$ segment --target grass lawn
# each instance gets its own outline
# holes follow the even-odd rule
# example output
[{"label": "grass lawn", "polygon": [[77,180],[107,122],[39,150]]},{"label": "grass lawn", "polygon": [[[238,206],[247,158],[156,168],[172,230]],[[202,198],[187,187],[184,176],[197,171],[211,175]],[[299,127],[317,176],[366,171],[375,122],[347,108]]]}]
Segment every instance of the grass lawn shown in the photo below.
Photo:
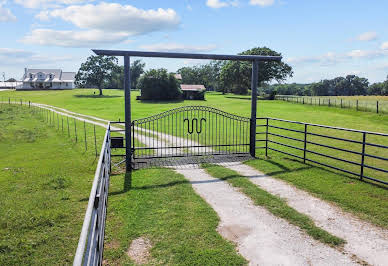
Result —
[{"label": "grass lawn", "polygon": [[247,263],[241,256],[236,253],[235,246],[230,242],[222,238],[216,231],[219,220],[218,216],[204,200],[194,192],[188,181],[181,175],[169,169],[145,169],[133,171],[131,175],[116,174],[111,177],[111,182],[105,240],[104,260],[109,264],[115,265],[132,264],[126,253],[131,241],[139,237],[146,237],[152,242],[149,264],[188,265],[243,265]]},{"label": "grass lawn", "polygon": [[[285,175],[294,175],[298,182],[292,179],[288,181],[297,184],[302,181],[309,183],[314,187],[314,193],[326,195],[325,199],[334,201],[344,208],[357,213],[362,217],[380,225],[386,225],[387,211],[378,206],[387,206],[379,201],[383,196],[386,200],[386,191],[344,176],[340,173],[328,172],[321,170],[305,172],[301,171],[291,172]],[[305,105],[276,101],[258,101],[258,117],[272,117],[305,122],[387,133],[388,129],[388,115],[368,112],[357,112],[351,109],[343,109],[324,106]],[[93,94],[94,90],[79,90],[69,91],[6,91],[0,92],[0,99],[7,100],[7,96],[16,99],[22,98],[36,102],[45,103],[66,108],[70,110],[100,117],[110,120],[124,119],[124,106],[123,91],[117,90],[104,90],[104,97]],[[238,97],[229,94],[225,95],[218,93],[206,93],[206,101],[150,102],[140,102],[135,99],[139,92],[131,92],[132,115],[134,119],[145,117],[182,106],[191,105],[202,105],[214,107],[230,113],[250,117],[250,100],[247,96]],[[287,160],[284,156],[270,150],[269,155],[272,159],[270,161],[258,160],[255,166],[262,171],[277,172],[279,165],[292,170],[298,162]],[[360,144],[346,142],[309,136],[308,141],[349,149],[360,152],[362,148]],[[343,152],[308,144],[306,148],[356,162],[360,162],[360,155]],[[320,128],[310,128],[310,132],[329,135],[358,141],[362,140],[362,135],[358,133],[351,133]],[[366,199],[377,196],[377,200],[373,206],[361,200],[356,204],[351,204],[351,198],[364,198],[358,195],[364,190],[358,190],[358,186],[364,187],[368,185],[370,190],[380,191],[376,194],[372,193]],[[307,157],[358,173],[360,169],[355,165],[347,165],[343,163],[308,153]],[[388,150],[368,146],[366,152],[370,154],[388,158]],[[372,166],[388,169],[386,161],[366,157],[365,163]],[[366,168],[365,175],[388,181],[388,174]],[[298,147],[303,149],[303,143],[290,140],[286,140],[270,135],[271,140],[281,142]],[[367,136],[367,141],[387,146],[386,137]],[[300,133],[271,129],[273,133],[287,133],[287,136],[304,139]],[[303,152],[271,143],[271,147],[301,155]],[[341,191],[352,191],[353,187],[353,192],[346,195],[328,196],[336,190]],[[303,130],[300,125],[288,125],[289,128]],[[285,126],[284,122],[272,122],[277,126]],[[318,180],[324,182],[329,189],[320,186]],[[257,155],[261,156],[264,152],[257,149]],[[369,195],[369,191],[361,195]],[[344,203],[347,196],[348,204]],[[309,190],[308,185],[304,189]],[[321,169],[317,167],[313,169]]]},{"label": "grass lawn", "polygon": [[77,245],[88,197],[95,168],[95,157],[92,151],[84,151],[84,147],[46,123],[29,109],[10,106],[0,105],[0,185],[1,189],[0,198],[1,205],[0,212],[0,265],[62,265],[71,264]]},{"label": "grass lawn", "polygon": [[346,242],[342,239],[332,235],[326,231],[316,226],[312,220],[307,216],[288,206],[284,200],[267,192],[251,182],[245,177],[240,175],[234,171],[221,166],[208,164],[203,166],[211,176],[224,180],[225,180],[245,194],[257,205],[262,206],[269,210],[273,214],[288,221],[292,224],[297,226],[303,230],[312,237],[326,244],[334,246],[342,245]]},{"label": "grass lawn", "polygon": [[[0,198],[0,265],[71,265],[75,253],[96,166],[94,151],[91,147],[86,152],[84,147],[82,126],[79,125],[79,141],[75,143],[74,125],[70,119],[70,138],[66,129],[61,133],[61,117],[51,119],[52,123],[45,122],[42,116],[25,107],[0,105],[0,184],[2,191]],[[219,220],[216,214],[193,190],[188,182],[180,175],[168,169],[150,169],[132,172],[132,184],[123,174],[112,175],[109,199],[105,251],[105,262],[115,264],[132,264],[126,252],[132,240],[140,235],[150,239],[153,246],[151,252],[152,262],[165,264],[198,265],[243,265],[247,263],[236,251],[232,243],[223,239],[216,231]],[[99,147],[104,130],[98,128]],[[87,139],[91,142],[89,133]]]}]

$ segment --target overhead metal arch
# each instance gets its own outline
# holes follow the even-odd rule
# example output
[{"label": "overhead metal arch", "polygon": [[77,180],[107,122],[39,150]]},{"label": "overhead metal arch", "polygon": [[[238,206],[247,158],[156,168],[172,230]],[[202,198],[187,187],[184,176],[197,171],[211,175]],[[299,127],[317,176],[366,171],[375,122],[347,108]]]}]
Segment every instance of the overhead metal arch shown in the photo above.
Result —
[{"label": "overhead metal arch", "polygon": [[126,154],[126,170],[131,171],[131,160],[132,156],[131,143],[131,113],[130,90],[130,56],[141,57],[168,58],[185,59],[200,59],[221,60],[244,61],[252,61],[252,69],[251,88],[252,92],[251,103],[250,139],[250,153],[253,158],[255,156],[256,140],[255,142],[256,128],[257,96],[258,70],[258,61],[281,61],[282,57],[280,56],[252,55],[237,55],[215,54],[180,53],[170,52],[158,52],[136,51],[112,50],[107,50],[91,49],[96,55],[115,56],[124,56],[124,80],[125,102],[125,122]]}]

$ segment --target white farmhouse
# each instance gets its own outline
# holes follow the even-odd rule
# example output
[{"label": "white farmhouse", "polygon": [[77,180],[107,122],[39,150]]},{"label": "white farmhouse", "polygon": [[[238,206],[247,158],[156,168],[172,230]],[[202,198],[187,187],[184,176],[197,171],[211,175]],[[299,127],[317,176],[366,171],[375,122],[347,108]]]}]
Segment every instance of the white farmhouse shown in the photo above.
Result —
[{"label": "white farmhouse", "polygon": [[76,72],[64,72],[60,69],[29,69],[25,68],[24,74],[22,79],[23,83],[21,87],[17,87],[17,89],[26,90],[52,90],[59,89],[57,90],[70,89],[75,89],[75,78]]}]

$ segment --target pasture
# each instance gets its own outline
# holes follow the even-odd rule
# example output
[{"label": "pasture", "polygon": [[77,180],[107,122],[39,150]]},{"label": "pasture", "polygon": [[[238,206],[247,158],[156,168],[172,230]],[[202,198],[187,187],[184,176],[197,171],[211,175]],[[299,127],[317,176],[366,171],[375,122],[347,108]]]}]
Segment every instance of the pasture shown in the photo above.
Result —
[{"label": "pasture", "polygon": [[[144,235],[150,238],[156,244],[151,251],[154,262],[163,263],[196,264],[244,264],[245,260],[235,252],[232,244],[219,236],[216,232],[218,221],[216,213],[192,190],[190,184],[180,175],[168,169],[146,169],[134,171],[131,175],[125,175],[118,167],[111,179],[106,237],[105,257],[108,263],[116,264],[131,263],[125,253],[131,240]],[[300,161],[273,151],[268,152],[269,158],[265,158],[263,150],[257,149],[258,158],[247,162],[247,164],[271,176],[285,181],[320,198],[333,203],[367,221],[384,228],[388,228],[388,197],[386,189],[369,183],[361,182],[356,178],[340,172]],[[271,117],[310,123],[388,133],[388,115],[363,112],[356,112],[351,109],[342,109],[323,106],[301,105],[280,101],[258,101],[258,117]],[[94,90],[84,90],[78,89],[71,91],[8,91],[0,92],[0,100],[7,103],[9,97],[12,102],[29,101],[48,104],[84,114],[115,121],[119,120],[124,121],[124,107],[123,90],[104,90],[104,96],[97,96]],[[215,177],[229,182],[240,189],[258,204],[301,228],[320,241],[335,245],[342,244],[343,240],[321,231],[306,217],[291,209],[281,200],[255,188],[242,177],[223,169],[219,166],[204,166]],[[143,102],[135,100],[139,92],[131,92],[132,118],[138,119],[183,106],[194,105],[210,106],[230,113],[246,117],[250,117],[250,97],[227,94],[207,93],[205,101]],[[356,150],[361,148],[355,143],[349,145],[336,140],[322,140],[315,136],[308,140]],[[350,160],[358,161],[359,157],[354,154],[343,153],[320,147],[315,150],[332,155],[341,155]],[[335,136],[359,141],[360,135],[342,132]],[[387,169],[386,162],[368,158],[368,164]],[[86,199],[93,174],[83,179]],[[386,152],[382,154],[379,149],[368,149],[369,154],[388,157]],[[368,141],[386,145],[385,139],[372,136]],[[330,129],[313,129],[315,133],[335,134]],[[67,142],[65,138],[58,129],[56,141]],[[272,146],[287,152],[292,149],[271,143]],[[75,150],[74,160],[82,160],[80,151]],[[81,218],[83,202],[74,205],[78,210]],[[388,176],[384,173],[376,175],[383,180],[388,180]],[[297,132],[290,132],[289,137],[300,138]],[[357,171],[357,166],[350,166],[346,169]],[[299,125],[292,125],[290,129],[299,130]],[[281,126],[283,122],[273,122],[273,126]],[[272,129],[274,134],[280,133],[282,129]],[[48,152],[53,154],[56,146],[52,146]],[[325,163],[342,164],[325,159]],[[271,136],[271,140],[280,141],[279,137]],[[21,148],[14,151],[21,157]],[[78,228],[74,233],[76,239],[79,232]],[[52,126],[47,128],[54,134]],[[300,144],[290,142],[294,147]],[[176,256],[177,251],[183,256]],[[15,117],[20,114],[15,111]],[[63,156],[70,156],[64,152]]]}]

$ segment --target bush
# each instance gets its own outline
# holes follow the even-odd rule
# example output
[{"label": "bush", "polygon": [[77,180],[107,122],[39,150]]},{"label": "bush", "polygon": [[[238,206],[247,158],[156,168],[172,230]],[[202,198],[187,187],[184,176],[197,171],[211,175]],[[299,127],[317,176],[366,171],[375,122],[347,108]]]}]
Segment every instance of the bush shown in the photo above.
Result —
[{"label": "bush", "polygon": [[167,70],[162,68],[163,69],[152,69],[148,71],[139,79],[137,88],[141,90],[141,100],[172,100],[179,99],[183,96],[177,80],[172,73],[168,74]]}]

